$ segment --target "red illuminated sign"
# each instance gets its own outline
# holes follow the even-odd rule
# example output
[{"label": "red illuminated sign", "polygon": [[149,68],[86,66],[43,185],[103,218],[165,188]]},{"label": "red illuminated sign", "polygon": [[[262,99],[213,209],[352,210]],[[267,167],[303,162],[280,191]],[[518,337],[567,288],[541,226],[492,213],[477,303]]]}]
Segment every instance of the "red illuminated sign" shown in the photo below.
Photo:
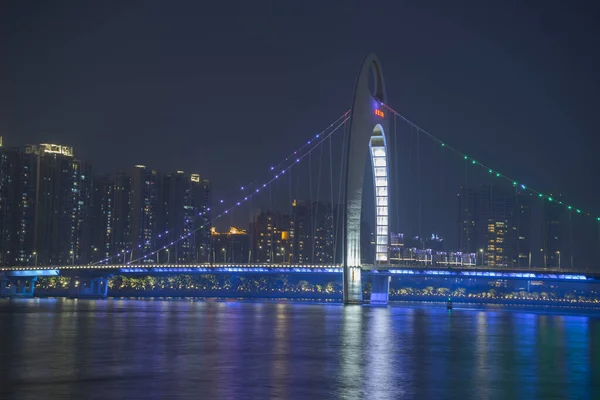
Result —
[{"label": "red illuminated sign", "polygon": [[375,115],[376,115],[383,118],[384,116],[384,112],[378,109],[375,109],[374,111]]}]

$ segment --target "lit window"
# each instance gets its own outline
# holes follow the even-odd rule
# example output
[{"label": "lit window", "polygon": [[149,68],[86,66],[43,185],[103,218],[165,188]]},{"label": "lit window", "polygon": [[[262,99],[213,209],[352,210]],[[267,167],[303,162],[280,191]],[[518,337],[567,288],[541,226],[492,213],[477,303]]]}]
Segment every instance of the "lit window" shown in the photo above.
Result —
[{"label": "lit window", "polygon": [[377,157],[373,159],[373,163],[375,167],[386,167],[386,158],[384,157]]},{"label": "lit window", "polygon": [[377,216],[387,216],[388,214],[388,207],[384,206],[382,207],[377,207]]},{"label": "lit window", "polygon": [[387,171],[386,167],[375,167],[375,176],[378,177],[387,177]]},{"label": "lit window", "polygon": [[372,147],[372,153],[373,157],[380,157],[385,158],[386,156],[385,148],[383,147]]},{"label": "lit window", "polygon": [[388,197],[377,197],[377,206],[387,206],[388,204]]}]

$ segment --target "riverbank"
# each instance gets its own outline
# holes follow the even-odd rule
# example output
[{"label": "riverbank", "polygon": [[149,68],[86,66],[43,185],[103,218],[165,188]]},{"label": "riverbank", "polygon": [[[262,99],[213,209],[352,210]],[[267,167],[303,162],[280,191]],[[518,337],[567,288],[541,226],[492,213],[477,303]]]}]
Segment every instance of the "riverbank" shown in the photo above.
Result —
[{"label": "riverbank", "polygon": [[[289,291],[284,292],[278,291],[254,293],[235,292],[220,290],[188,290],[184,291],[178,290],[122,290],[118,291],[109,291],[108,296],[112,298],[183,298],[216,299],[261,300],[321,301],[326,302],[342,302],[342,293],[309,293],[302,291],[293,292]],[[600,302],[584,301],[561,299],[549,300],[537,299],[509,299],[487,298],[461,296],[451,298],[455,304],[518,306],[565,308],[579,308],[600,310]],[[448,296],[430,295],[413,295],[411,296],[390,296],[390,303],[398,304],[407,303],[447,303]],[[57,297],[67,297],[68,293],[66,290],[37,290],[35,296],[40,298]],[[368,300],[367,294],[364,300]]]}]

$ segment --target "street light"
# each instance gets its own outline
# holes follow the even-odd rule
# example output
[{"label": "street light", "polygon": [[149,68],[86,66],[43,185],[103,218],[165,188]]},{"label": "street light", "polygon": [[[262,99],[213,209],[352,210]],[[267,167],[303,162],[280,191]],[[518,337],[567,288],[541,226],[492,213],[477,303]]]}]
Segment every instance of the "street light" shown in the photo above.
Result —
[{"label": "street light", "polygon": [[227,253],[225,248],[222,248],[222,252],[224,253],[224,263],[228,262],[227,261]]},{"label": "street light", "polygon": [[121,250],[121,252],[123,255],[123,265],[125,265],[125,250]]},{"label": "street light", "polygon": [[547,264],[546,253],[545,253],[543,248],[541,248],[540,251],[543,252],[543,256],[544,268],[548,267],[547,266]]},{"label": "street light", "polygon": [[484,253],[483,255],[484,250],[483,249],[479,249],[479,251],[481,255],[481,264],[483,267],[484,263]]},{"label": "street light", "polygon": [[167,256],[167,260],[170,265],[170,253],[168,247],[166,250]]},{"label": "street light", "polygon": [[37,263],[38,259],[37,256],[37,252],[34,251],[33,254],[35,258],[35,265],[37,268]]},{"label": "street light", "polygon": [[74,265],[74,261],[75,255],[73,251],[74,250],[70,250],[70,254],[72,257],[72,266]]},{"label": "street light", "polygon": [[556,251],[556,253],[558,256],[558,268],[560,272],[561,266],[561,258],[560,251]]}]

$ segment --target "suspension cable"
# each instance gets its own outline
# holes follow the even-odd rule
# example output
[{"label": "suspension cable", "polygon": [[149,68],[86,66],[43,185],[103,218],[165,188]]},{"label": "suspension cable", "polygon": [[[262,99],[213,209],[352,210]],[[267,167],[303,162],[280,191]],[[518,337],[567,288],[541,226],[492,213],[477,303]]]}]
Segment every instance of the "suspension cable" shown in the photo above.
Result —
[{"label": "suspension cable", "polygon": [[[325,134],[319,134],[319,139],[317,143],[305,153],[300,155],[269,180],[268,180],[253,192],[222,212],[205,224],[174,241],[171,242],[161,248],[141,257],[131,260],[126,264],[132,264],[142,259],[146,259],[160,251],[170,247],[174,245],[188,236],[198,231],[211,224],[218,219],[228,214],[232,210],[253,197],[263,189],[275,182],[279,178],[281,174],[288,172],[296,165],[307,156],[309,156],[316,148],[320,146],[341,127],[346,123],[350,117],[350,113],[348,110],[343,116],[343,120],[336,125],[334,127],[331,131]],[[108,261],[110,258],[99,261],[101,262]],[[325,132],[330,129],[328,127],[324,132]],[[336,121],[340,121],[339,117]],[[119,254],[114,257],[121,256]]]}]

